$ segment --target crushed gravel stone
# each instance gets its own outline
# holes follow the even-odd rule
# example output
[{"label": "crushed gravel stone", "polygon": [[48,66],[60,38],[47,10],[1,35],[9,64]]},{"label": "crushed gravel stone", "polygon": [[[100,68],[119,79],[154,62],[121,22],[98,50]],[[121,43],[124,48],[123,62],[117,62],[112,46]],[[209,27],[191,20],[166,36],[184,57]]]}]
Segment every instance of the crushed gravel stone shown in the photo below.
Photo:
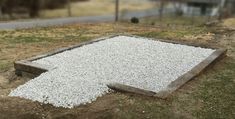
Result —
[{"label": "crushed gravel stone", "polygon": [[48,103],[58,107],[71,108],[83,104],[89,103],[95,100],[99,97],[109,92],[109,88],[105,84],[112,83],[119,83],[151,91],[158,92],[163,90],[173,81],[190,70],[214,52],[215,50],[183,45],[150,40],[146,38],[138,38],[126,36],[118,36],[70,50],[34,61],[36,63],[43,65],[48,65],[56,68],[44,73],[37,77],[20,86],[11,92],[8,96],[15,96],[41,102],[46,104]]}]

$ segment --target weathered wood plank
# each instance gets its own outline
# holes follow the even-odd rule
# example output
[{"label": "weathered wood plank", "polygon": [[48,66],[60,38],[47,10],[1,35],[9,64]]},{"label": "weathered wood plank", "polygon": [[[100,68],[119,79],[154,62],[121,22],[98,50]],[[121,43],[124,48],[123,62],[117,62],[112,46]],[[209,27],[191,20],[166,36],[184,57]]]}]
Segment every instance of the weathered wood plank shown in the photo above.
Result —
[{"label": "weathered wood plank", "polygon": [[118,83],[110,83],[112,84],[107,84],[107,86],[111,89],[115,90],[116,91],[122,92],[133,93],[143,95],[149,96],[153,96],[157,93],[150,91],[146,90],[137,88],[130,86]]}]

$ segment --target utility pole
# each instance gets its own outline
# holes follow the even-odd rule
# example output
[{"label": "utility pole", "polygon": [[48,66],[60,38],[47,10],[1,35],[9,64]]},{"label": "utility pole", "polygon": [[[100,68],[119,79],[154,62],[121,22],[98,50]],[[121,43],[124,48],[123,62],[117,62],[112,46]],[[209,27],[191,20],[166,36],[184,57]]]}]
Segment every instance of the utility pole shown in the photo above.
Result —
[{"label": "utility pole", "polygon": [[67,3],[68,15],[70,18],[72,16],[71,11],[71,1],[69,0],[67,0]]},{"label": "utility pole", "polygon": [[[212,12],[208,14],[207,22],[210,22],[212,14]],[[212,0],[209,0],[210,3],[212,3]],[[212,7],[211,8],[212,10]]]},{"label": "utility pole", "polygon": [[223,11],[225,6],[226,0],[221,0],[221,2],[219,6],[219,10],[218,15],[219,13],[218,17],[218,20],[221,21],[223,16]]},{"label": "utility pole", "polygon": [[115,7],[115,21],[117,22],[119,19],[119,0],[116,0]]},{"label": "utility pole", "polygon": [[160,4],[159,13],[160,22],[162,19],[164,6],[164,0],[160,0]]}]

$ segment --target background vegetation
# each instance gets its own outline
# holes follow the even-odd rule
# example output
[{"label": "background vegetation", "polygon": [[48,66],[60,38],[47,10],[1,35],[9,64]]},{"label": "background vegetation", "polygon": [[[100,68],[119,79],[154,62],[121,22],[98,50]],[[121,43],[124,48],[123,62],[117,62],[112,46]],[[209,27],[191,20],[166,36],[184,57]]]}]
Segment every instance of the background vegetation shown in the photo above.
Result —
[{"label": "background vegetation", "polygon": [[86,0],[0,0],[0,10],[1,14],[9,14],[12,18],[13,13],[28,13],[30,17],[37,17],[39,15],[39,11],[42,9],[53,9],[63,7],[67,4],[66,3],[70,2],[79,1],[88,1]]}]

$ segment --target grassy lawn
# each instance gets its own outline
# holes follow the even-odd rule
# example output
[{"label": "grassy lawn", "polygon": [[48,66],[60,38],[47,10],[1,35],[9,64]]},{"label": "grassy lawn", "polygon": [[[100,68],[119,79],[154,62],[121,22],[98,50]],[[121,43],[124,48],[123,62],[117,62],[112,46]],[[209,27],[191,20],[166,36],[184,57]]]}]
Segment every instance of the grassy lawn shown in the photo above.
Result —
[{"label": "grassy lawn", "polygon": [[[71,25],[60,27],[54,27],[5,31],[0,31],[0,106],[0,118],[17,118],[21,119],[26,118],[46,118],[50,119],[69,118],[108,118],[106,119],[115,118],[125,118],[129,119],[142,118],[154,118],[152,119],[161,118],[165,119],[170,118],[180,119],[182,118],[189,119],[187,118],[194,119],[198,118],[205,119],[231,119],[235,117],[235,56],[234,52],[235,48],[235,32],[226,30],[225,28],[219,26],[215,27],[207,27],[203,26],[203,20],[200,20],[192,25],[190,18],[174,18],[173,22],[170,18],[165,18],[161,21],[155,18],[149,18],[147,19],[141,19],[141,24],[132,24],[124,22],[116,23],[84,24]],[[105,35],[117,34],[118,33],[125,33],[148,37],[168,39],[190,43],[195,43],[210,46],[215,46],[229,49],[228,50],[227,57],[219,62],[194,80],[191,81],[175,92],[166,100],[159,99],[130,94],[114,93],[103,96],[91,104],[81,106],[71,109],[56,108],[50,105],[42,105],[38,103],[23,99],[8,97],[7,94],[13,89],[26,82],[25,77],[16,77],[21,80],[15,80],[9,83],[5,83],[1,80],[7,80],[12,76],[13,62],[17,60],[22,59],[50,51],[57,48],[75,44]]]}]

